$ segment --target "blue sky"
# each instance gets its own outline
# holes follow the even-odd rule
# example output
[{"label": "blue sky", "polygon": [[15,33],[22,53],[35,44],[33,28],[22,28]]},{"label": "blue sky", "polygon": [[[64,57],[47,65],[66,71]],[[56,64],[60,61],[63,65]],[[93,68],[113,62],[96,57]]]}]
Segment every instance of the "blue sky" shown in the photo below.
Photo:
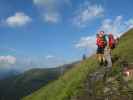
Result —
[{"label": "blue sky", "polygon": [[[133,0],[0,0],[0,63],[8,63],[8,66],[19,66],[19,63],[22,67],[26,66],[30,68],[29,66],[54,67],[61,64],[70,62],[81,59],[84,52],[88,55],[95,51],[95,35],[99,30],[103,30],[108,33],[113,32],[117,36],[121,35],[121,34],[129,29],[133,27],[133,16],[132,12],[133,6]],[[10,60],[15,62],[13,63],[12,61],[10,65]]]}]

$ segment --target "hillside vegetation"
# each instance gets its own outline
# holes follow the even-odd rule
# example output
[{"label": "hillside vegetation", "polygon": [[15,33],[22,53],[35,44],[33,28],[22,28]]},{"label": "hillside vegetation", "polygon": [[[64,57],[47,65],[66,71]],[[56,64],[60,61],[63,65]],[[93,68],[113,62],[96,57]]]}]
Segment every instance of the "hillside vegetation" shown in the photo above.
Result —
[{"label": "hillside vegetation", "polygon": [[68,100],[70,99],[72,95],[76,95],[77,94],[81,91],[82,91],[84,81],[87,77],[87,75],[89,72],[93,72],[96,68],[96,66],[97,66],[95,62],[97,61],[93,58],[92,57],[91,59],[84,61],[79,64],[75,65],[77,67],[73,68],[63,76],[59,78],[60,79],[50,84],[45,87],[42,88],[36,92],[35,92],[31,95],[23,99],[26,100]]},{"label": "hillside vegetation", "polygon": [[[58,80],[51,83],[28,96],[23,98],[22,100],[90,100],[116,100],[133,100],[132,87],[133,87],[132,82],[133,81],[125,81],[123,80],[122,69],[121,64],[122,66],[122,62],[126,62],[131,63],[133,62],[133,44],[132,46],[133,40],[133,30],[131,30],[126,33],[120,38],[119,44],[115,50],[113,52],[113,66],[107,73],[106,71],[103,67],[98,65],[96,60],[95,57],[90,57],[89,59],[85,60],[78,64],[76,64],[74,68],[73,68],[58,79]],[[91,79],[94,75],[96,79],[93,80]],[[96,73],[101,73],[99,74]],[[91,75],[92,77],[89,76]],[[90,85],[91,83],[91,87]]]}]

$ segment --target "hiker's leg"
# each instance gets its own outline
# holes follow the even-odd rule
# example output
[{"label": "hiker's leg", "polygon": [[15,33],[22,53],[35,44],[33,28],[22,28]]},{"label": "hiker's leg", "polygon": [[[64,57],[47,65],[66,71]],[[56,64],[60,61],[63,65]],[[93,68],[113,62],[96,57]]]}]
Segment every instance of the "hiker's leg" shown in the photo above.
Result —
[{"label": "hiker's leg", "polygon": [[102,54],[100,54],[100,65],[103,65],[104,63],[104,55]]},{"label": "hiker's leg", "polygon": [[101,58],[102,60],[101,54],[101,50],[99,46],[97,49],[97,58],[99,62],[100,64],[101,62]]},{"label": "hiker's leg", "polygon": [[102,54],[102,59],[104,63],[106,60],[104,54]]},{"label": "hiker's leg", "polygon": [[98,51],[98,47],[97,46],[96,55],[96,59],[98,59],[99,55]]},{"label": "hiker's leg", "polygon": [[98,54],[98,61],[101,62],[102,58],[101,54]]},{"label": "hiker's leg", "polygon": [[112,67],[112,60],[111,53],[109,51],[108,60],[108,67]]},{"label": "hiker's leg", "polygon": [[107,62],[106,65],[108,67],[112,67],[112,63],[111,54],[111,49],[109,47],[105,49],[105,57]]},{"label": "hiker's leg", "polygon": [[97,52],[96,57],[97,61],[99,58],[99,54]]},{"label": "hiker's leg", "polygon": [[101,54],[97,54],[97,59],[99,64],[102,65],[102,55]]},{"label": "hiker's leg", "polygon": [[105,63],[106,59],[104,53],[105,55],[105,48],[103,48],[101,49],[102,59],[103,63]]}]

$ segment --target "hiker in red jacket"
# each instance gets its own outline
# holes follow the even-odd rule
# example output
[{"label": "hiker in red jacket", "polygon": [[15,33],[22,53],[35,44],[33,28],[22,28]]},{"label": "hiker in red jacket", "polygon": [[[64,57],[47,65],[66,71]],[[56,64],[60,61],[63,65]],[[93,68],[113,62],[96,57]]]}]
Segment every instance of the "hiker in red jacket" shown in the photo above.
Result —
[{"label": "hiker in red jacket", "polygon": [[118,40],[116,39],[115,38],[111,32],[107,37],[107,45],[104,51],[104,55],[107,63],[107,67],[112,67],[112,56],[111,53],[112,55],[112,50],[115,48],[118,43]]},{"label": "hiker in red jacket", "polygon": [[96,41],[97,49],[97,57],[100,64],[101,65],[105,63],[104,50],[106,46],[107,43],[106,40],[105,36],[104,31],[102,31],[98,34],[97,35]]},{"label": "hiker in red jacket", "polygon": [[111,32],[108,36],[108,38],[109,44],[108,42],[109,47],[111,50],[115,48],[116,44],[116,41],[112,33]]}]

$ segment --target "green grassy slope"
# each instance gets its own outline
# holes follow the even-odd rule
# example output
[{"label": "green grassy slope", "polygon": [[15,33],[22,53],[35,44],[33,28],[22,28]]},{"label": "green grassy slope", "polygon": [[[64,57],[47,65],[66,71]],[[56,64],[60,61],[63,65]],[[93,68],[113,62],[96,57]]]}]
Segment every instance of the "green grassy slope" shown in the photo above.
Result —
[{"label": "green grassy slope", "polygon": [[[94,72],[92,75],[95,76],[96,80],[89,80],[91,79],[89,76],[85,83],[89,84],[91,85],[84,85],[84,90],[81,95],[76,96],[74,99],[70,99],[73,100],[133,100],[133,80],[127,80],[123,74],[123,65],[126,61],[129,65],[130,64],[133,62],[133,46],[130,44],[133,43],[133,30],[130,30],[121,37],[118,46],[113,50],[112,54],[113,60],[113,67],[111,69],[103,70],[105,68],[102,67]],[[99,73],[99,72],[102,68],[103,72],[102,70],[102,73],[95,75],[95,73]],[[106,75],[104,77],[97,79],[97,78],[102,75]],[[133,66],[132,67],[133,69]]]},{"label": "green grassy slope", "polygon": [[113,51],[113,56],[117,56],[119,59],[124,60],[125,60],[130,63],[133,63],[133,29],[131,29],[131,30],[124,34],[120,39],[118,47]]},{"label": "green grassy slope", "polygon": [[81,93],[83,86],[84,81],[86,78],[89,72],[93,72],[96,68],[96,62],[95,58],[90,58],[92,59],[89,59],[80,63],[80,64],[75,65],[75,67],[73,68],[64,75],[65,76],[60,77],[60,79],[56,81],[51,84],[47,85],[47,86],[42,88],[36,92],[35,92],[31,95],[23,99],[24,100],[69,100],[72,95],[76,95]]},{"label": "green grassy slope", "polygon": [[[30,95],[22,99],[25,100],[72,100],[72,98],[71,97],[83,95],[84,92],[83,92],[85,88],[86,88],[84,84],[87,79],[89,74],[97,70],[98,70],[98,66],[95,58],[94,57],[90,57],[90,58],[84,61],[79,64],[75,65],[77,67],[75,67],[68,72],[58,80],[50,84],[45,87],[44,87]],[[128,61],[129,63],[133,62],[133,44],[132,46],[133,40],[133,29],[126,33],[126,34],[121,37],[118,47],[113,51],[113,55],[114,59],[116,57],[117,59],[114,65],[115,66],[119,65],[119,61],[124,60]],[[96,85],[98,86],[100,86],[101,82],[100,82]],[[104,84],[102,84],[102,87],[104,87]],[[117,70],[117,67],[114,67],[114,69],[116,68]],[[82,99],[80,100],[84,100],[86,99]],[[101,89],[99,87],[97,88]],[[76,100],[78,99],[73,99]],[[112,73],[114,73],[113,71]]]},{"label": "green grassy slope", "polygon": [[[88,96],[89,93],[85,95],[82,95],[80,99],[75,99],[78,100],[111,100],[133,100],[133,75],[130,77],[125,77],[125,75],[123,73],[124,67],[128,67],[126,66],[128,65],[124,66],[123,65],[125,62],[128,63],[131,68],[133,68],[133,44],[132,46],[133,40],[133,29],[126,33],[121,37],[118,45],[117,48],[114,49],[112,53],[113,55],[113,67],[111,69],[103,71],[106,72],[106,78],[97,80],[93,82],[94,84],[92,89],[93,91],[93,96]],[[86,95],[87,98],[87,95],[89,99],[83,99]],[[89,80],[88,83],[90,83]],[[97,71],[98,73],[98,70]],[[133,71],[132,72],[133,74]]]}]

